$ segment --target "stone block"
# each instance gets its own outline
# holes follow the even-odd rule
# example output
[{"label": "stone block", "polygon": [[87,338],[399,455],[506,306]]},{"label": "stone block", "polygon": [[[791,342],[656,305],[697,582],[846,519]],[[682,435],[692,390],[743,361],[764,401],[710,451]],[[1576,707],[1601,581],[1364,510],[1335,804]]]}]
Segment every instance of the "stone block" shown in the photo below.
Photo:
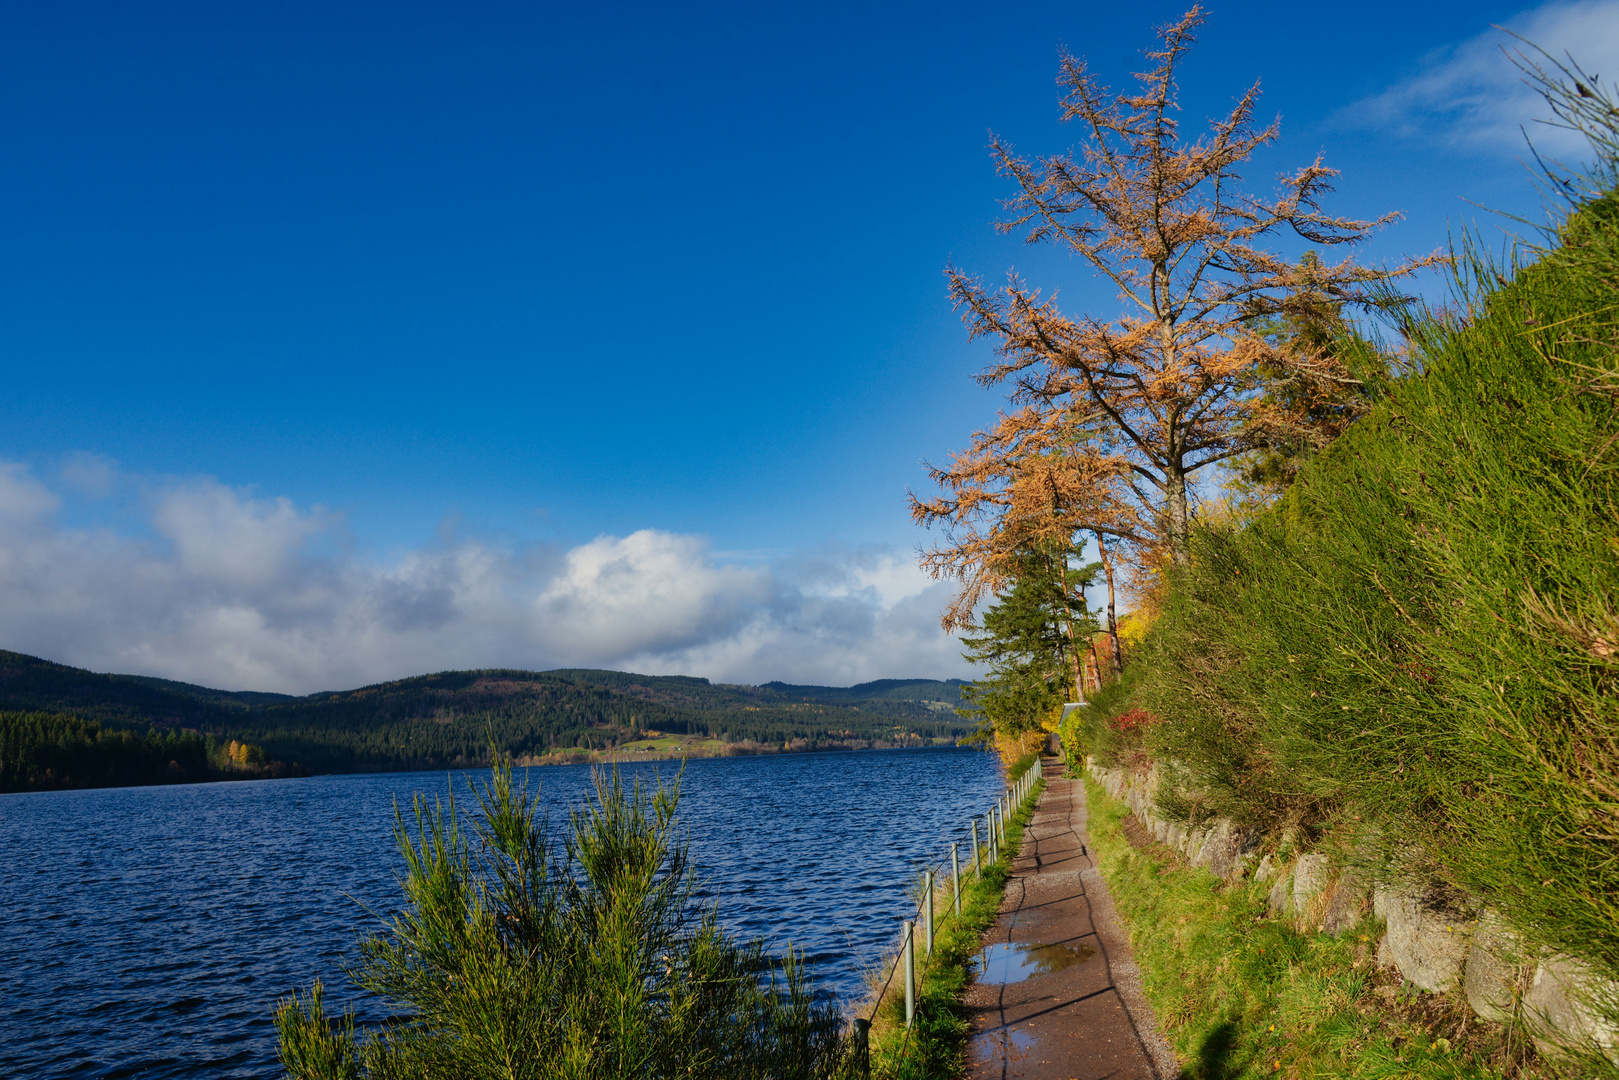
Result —
[{"label": "stone block", "polygon": [[1590,966],[1573,958],[1556,957],[1544,960],[1538,965],[1530,985],[1523,998],[1523,1009],[1527,1021],[1536,1032],[1536,1044],[1547,1056],[1559,1056],[1567,1052],[1596,1051],[1619,1064],[1619,1025],[1615,1025],[1615,1014],[1619,1012],[1619,984],[1596,975]]},{"label": "stone block", "polygon": [[1329,878],[1329,866],[1327,858],[1323,854],[1312,853],[1300,857],[1295,866],[1293,877],[1294,884],[1292,902],[1292,908],[1296,913],[1303,914],[1311,902],[1327,885]]},{"label": "stone block", "polygon": [[1241,873],[1248,856],[1257,846],[1256,838],[1230,821],[1221,819],[1211,828],[1199,856],[1201,864],[1217,877],[1229,879]]},{"label": "stone block", "polygon": [[1521,971],[1521,945],[1493,911],[1485,911],[1477,922],[1464,968],[1463,986],[1468,1003],[1475,1014],[1492,1021],[1505,1022],[1512,1017]]},{"label": "stone block", "polygon": [[1283,874],[1277,880],[1270,892],[1268,902],[1268,910],[1275,915],[1284,916],[1291,914],[1292,910],[1293,882],[1291,874]]},{"label": "stone block", "polygon": [[1406,980],[1430,992],[1443,993],[1455,989],[1459,983],[1470,942],[1469,925],[1462,916],[1428,907],[1417,896],[1390,892],[1383,896],[1383,914],[1387,929],[1378,954],[1379,962],[1394,965]]},{"label": "stone block", "polygon": [[1322,918],[1321,930],[1334,936],[1341,935],[1357,924],[1361,919],[1367,891],[1363,880],[1351,869],[1343,872],[1333,887]]},{"label": "stone block", "polygon": [[1260,861],[1255,873],[1255,881],[1264,882],[1275,874],[1276,869],[1272,855],[1266,854]]}]

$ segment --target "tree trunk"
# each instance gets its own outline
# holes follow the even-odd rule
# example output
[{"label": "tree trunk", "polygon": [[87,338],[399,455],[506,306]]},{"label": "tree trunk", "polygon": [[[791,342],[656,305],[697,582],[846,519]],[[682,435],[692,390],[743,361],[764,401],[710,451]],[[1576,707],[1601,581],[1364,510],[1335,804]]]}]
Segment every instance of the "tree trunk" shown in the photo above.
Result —
[{"label": "tree trunk", "polygon": [[1190,511],[1186,475],[1178,470],[1166,472],[1164,489],[1165,497],[1165,532],[1169,542],[1171,558],[1177,566],[1185,566],[1189,561]]},{"label": "tree trunk", "polygon": [[1112,564],[1105,545],[1105,541],[1101,533],[1096,534],[1100,558],[1106,575],[1108,591],[1107,622],[1111,654],[1111,663],[1114,675],[1118,676],[1122,674],[1122,654],[1117,626],[1115,580]]},{"label": "tree trunk", "polygon": [[[1067,607],[1068,594],[1067,589],[1068,555],[1064,554],[1062,561],[1063,568],[1062,579],[1062,593],[1064,597],[1073,670],[1074,674],[1075,701],[1084,701],[1083,668],[1083,658],[1077,635],[1076,619],[1072,610]],[[1081,610],[1088,612],[1083,586],[1080,590]]]}]

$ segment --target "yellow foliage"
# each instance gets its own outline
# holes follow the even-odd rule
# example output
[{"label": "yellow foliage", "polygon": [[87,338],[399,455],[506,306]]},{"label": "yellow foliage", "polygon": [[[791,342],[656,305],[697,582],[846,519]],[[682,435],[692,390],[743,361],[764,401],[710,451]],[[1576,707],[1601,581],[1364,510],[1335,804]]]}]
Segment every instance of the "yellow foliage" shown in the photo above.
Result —
[{"label": "yellow foliage", "polygon": [[1127,653],[1133,647],[1140,644],[1156,619],[1157,611],[1130,611],[1118,618],[1118,629],[1121,642]]},{"label": "yellow foliage", "polygon": [[995,748],[1002,760],[1009,768],[1019,760],[1029,754],[1040,750],[1046,744],[1046,730],[1033,730],[1014,735],[997,731],[994,742]]}]

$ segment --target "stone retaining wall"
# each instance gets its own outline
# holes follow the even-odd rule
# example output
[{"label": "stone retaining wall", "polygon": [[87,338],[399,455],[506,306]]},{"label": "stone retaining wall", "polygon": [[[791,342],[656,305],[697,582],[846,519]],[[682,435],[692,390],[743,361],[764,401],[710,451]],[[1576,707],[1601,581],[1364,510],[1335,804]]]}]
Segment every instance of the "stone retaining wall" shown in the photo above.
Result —
[{"label": "stone retaining wall", "polygon": [[1595,1050],[1619,1064],[1619,1029],[1610,1018],[1619,1014],[1619,983],[1596,976],[1586,964],[1568,957],[1530,957],[1496,912],[1482,906],[1453,911],[1419,895],[1374,886],[1354,869],[1335,865],[1326,853],[1297,851],[1291,835],[1272,839],[1224,820],[1194,829],[1164,820],[1156,813],[1157,766],[1140,773],[1088,764],[1088,772],[1111,795],[1127,803],[1138,820],[1159,841],[1217,877],[1231,881],[1252,871],[1256,881],[1274,880],[1267,903],[1274,916],[1290,919],[1297,929],[1340,935],[1356,925],[1369,910],[1385,922],[1376,958],[1422,990],[1464,998],[1474,1013],[1491,1021],[1525,1020],[1544,1053],[1558,1054],[1572,1050]]}]

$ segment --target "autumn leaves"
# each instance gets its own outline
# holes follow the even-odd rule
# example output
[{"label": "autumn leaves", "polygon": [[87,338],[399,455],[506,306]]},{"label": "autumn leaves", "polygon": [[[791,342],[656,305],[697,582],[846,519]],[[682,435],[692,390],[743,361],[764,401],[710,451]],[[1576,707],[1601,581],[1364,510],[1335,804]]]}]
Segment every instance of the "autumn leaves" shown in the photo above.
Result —
[{"label": "autumn leaves", "polygon": [[1131,93],[1114,93],[1080,60],[1065,54],[1060,77],[1064,121],[1078,125],[1082,138],[1078,151],[1029,159],[996,138],[991,149],[1000,171],[1016,184],[1000,229],[1066,248],[1116,287],[1121,309],[1105,316],[1069,313],[1014,273],[997,289],[955,265],[947,270],[951,292],[972,336],[994,342],[996,358],[977,378],[1007,391],[1007,410],[942,465],[929,467],[938,494],[911,498],[912,518],[943,533],[920,557],[924,569],[961,586],[943,621],[948,629],[970,625],[979,602],[1008,588],[1027,551],[1055,544],[1067,550],[1095,538],[1109,562],[1120,557],[1138,584],[1166,561],[1184,562],[1199,491],[1217,469],[1254,464],[1308,454],[1354,417],[1368,377],[1345,314],[1398,308],[1406,301],[1392,285],[1439,257],[1378,268],[1312,254],[1296,262],[1270,249],[1293,236],[1322,249],[1348,249],[1395,215],[1368,222],[1328,215],[1321,207],[1335,174],[1318,160],[1281,179],[1272,197],[1246,192],[1237,170],[1278,134],[1278,123],[1256,123],[1257,83],[1193,142],[1180,134],[1176,77],[1205,15],[1197,8],[1161,30]]}]

